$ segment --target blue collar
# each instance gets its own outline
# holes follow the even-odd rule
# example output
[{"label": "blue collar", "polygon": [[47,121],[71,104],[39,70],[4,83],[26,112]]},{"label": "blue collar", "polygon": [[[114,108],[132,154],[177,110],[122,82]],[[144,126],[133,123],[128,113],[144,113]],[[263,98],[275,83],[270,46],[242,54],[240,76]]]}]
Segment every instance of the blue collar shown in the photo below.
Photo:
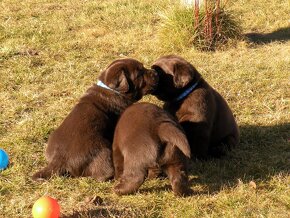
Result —
[{"label": "blue collar", "polygon": [[172,101],[174,102],[177,102],[183,99],[189,95],[197,86],[199,83],[200,79],[188,88],[176,98]]},{"label": "blue collar", "polygon": [[119,92],[109,87],[101,81],[99,80],[98,79],[97,86],[99,86],[106,89],[113,91],[117,93],[119,93]]}]

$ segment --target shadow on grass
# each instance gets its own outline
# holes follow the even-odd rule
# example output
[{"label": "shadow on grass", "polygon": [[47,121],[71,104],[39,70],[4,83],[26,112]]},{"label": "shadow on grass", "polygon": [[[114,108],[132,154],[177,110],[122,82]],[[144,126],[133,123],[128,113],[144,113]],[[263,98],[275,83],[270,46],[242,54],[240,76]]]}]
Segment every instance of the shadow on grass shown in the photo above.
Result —
[{"label": "shadow on grass", "polygon": [[274,126],[240,126],[241,136],[241,143],[233,152],[221,159],[214,159],[207,161],[196,161],[191,164],[190,169],[190,174],[198,177],[191,180],[191,188],[198,184],[205,185],[208,189],[205,194],[211,194],[219,191],[224,187],[233,187],[237,185],[239,180],[244,182],[257,181],[269,181],[273,176],[281,174],[286,174],[290,173],[290,154],[289,137],[290,123],[285,123],[285,124]]},{"label": "shadow on grass", "polygon": [[[270,126],[240,126],[241,136],[241,142],[239,147],[232,151],[229,155],[219,159],[214,159],[206,161],[195,161],[190,164],[190,182],[193,192],[192,196],[199,195],[207,195],[215,194],[225,187],[229,188],[237,186],[239,179],[244,183],[248,183],[253,180],[254,182],[261,181],[266,182],[271,180],[273,176],[290,173],[289,169],[290,163],[290,152],[289,137],[290,123],[280,124],[282,125]],[[93,209],[86,209],[72,213],[71,215],[63,216],[61,218],[98,217],[138,217],[142,213],[141,209],[136,211],[129,208],[118,208],[114,207],[114,202],[109,202],[97,206]],[[154,184],[154,186],[147,188],[141,188],[140,193],[171,191],[171,186],[168,184]],[[206,187],[202,190],[195,190],[195,187],[200,186]]]},{"label": "shadow on grass", "polygon": [[289,40],[290,40],[290,27],[285,27],[287,28],[282,28],[275,31],[271,33],[262,34],[260,33],[249,33],[245,34],[249,41],[256,44],[265,44],[277,41],[281,42],[285,42]]},{"label": "shadow on grass", "polygon": [[[78,212],[74,212],[73,214],[66,216],[61,216],[61,218],[75,218],[88,217],[92,218],[107,217],[118,217],[123,216],[124,218],[125,214],[123,210],[123,212],[115,209],[101,208],[97,208],[99,209],[91,209],[86,211]],[[129,215],[131,214],[126,214]]]},{"label": "shadow on grass", "polygon": [[[67,215],[61,215],[61,218],[81,218],[85,217],[94,218],[99,218],[120,217],[139,217],[143,217],[144,213],[140,208],[132,208],[128,206],[129,207],[120,207],[116,208],[116,202],[112,202],[108,201],[107,202],[101,205],[95,206],[92,210],[92,208],[83,209],[80,211],[75,211],[71,214]],[[160,217],[160,215],[155,213],[153,213],[153,217]]]}]

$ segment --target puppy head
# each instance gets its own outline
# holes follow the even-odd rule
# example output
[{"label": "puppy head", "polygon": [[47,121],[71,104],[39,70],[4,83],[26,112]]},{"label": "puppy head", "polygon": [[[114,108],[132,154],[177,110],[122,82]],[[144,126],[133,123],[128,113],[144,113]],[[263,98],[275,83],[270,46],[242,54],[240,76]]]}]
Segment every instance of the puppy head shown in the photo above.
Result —
[{"label": "puppy head", "polygon": [[188,62],[182,58],[178,56],[174,55],[168,55],[160,58],[156,60],[156,62],[152,65],[152,69],[157,70],[159,77],[159,83],[157,88],[153,94],[157,96],[161,100],[166,101],[170,101],[176,98],[179,94],[183,92],[186,87],[191,84],[199,80],[200,75],[194,67]]},{"label": "puppy head", "polygon": [[157,88],[158,82],[158,73],[154,70],[146,69],[143,64],[138,61],[134,59],[128,58],[120,59],[116,60],[109,65],[106,70],[102,72],[99,78],[102,82],[112,89],[115,90],[125,96],[134,101],[140,100],[143,96],[147,94],[151,94]]}]

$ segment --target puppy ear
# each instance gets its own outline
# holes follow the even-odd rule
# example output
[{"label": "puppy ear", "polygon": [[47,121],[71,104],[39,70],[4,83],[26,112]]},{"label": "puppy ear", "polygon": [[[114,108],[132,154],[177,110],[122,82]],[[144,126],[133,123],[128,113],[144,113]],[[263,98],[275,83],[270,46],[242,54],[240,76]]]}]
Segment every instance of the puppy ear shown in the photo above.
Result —
[{"label": "puppy ear", "polygon": [[129,86],[124,70],[123,71],[122,69],[116,72],[117,71],[108,70],[108,72],[106,74],[106,84],[111,88],[122,93],[125,93],[129,91]]},{"label": "puppy ear", "polygon": [[125,93],[129,91],[129,82],[126,73],[126,66],[123,60],[115,60],[108,66],[106,70],[103,71],[99,77],[99,79],[105,83],[106,85],[112,89],[113,89],[122,93]]},{"label": "puppy ear", "polygon": [[173,76],[173,85],[177,88],[182,88],[186,86],[193,78],[196,71],[191,65],[187,63],[184,59],[177,56],[165,56],[165,57],[158,59],[152,66],[152,68],[156,70],[157,72],[161,71],[165,72],[165,73]]},{"label": "puppy ear", "polygon": [[186,86],[193,78],[193,72],[192,74],[190,67],[182,63],[175,63],[174,65],[173,74],[173,78],[174,84],[176,88],[182,88]]}]

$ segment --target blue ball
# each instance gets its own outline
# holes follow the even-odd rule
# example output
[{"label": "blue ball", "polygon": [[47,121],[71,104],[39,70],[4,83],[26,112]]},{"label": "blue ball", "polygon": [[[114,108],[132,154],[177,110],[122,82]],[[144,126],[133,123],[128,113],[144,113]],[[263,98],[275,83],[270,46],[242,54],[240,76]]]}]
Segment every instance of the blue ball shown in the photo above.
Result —
[{"label": "blue ball", "polygon": [[0,170],[5,170],[3,169],[7,168],[9,162],[9,158],[8,155],[4,150],[0,149]]}]

